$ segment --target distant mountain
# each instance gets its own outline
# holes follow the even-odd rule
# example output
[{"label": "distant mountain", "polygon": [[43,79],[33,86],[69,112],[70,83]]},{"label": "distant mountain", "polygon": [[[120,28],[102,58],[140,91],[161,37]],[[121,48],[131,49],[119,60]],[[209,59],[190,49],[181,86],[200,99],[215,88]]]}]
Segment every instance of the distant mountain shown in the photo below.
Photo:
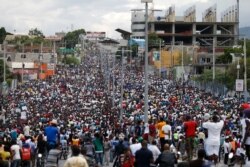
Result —
[{"label": "distant mountain", "polygon": [[239,28],[241,29],[239,30],[241,35],[245,35],[246,37],[246,38],[250,39],[250,27],[241,27],[243,28]]}]

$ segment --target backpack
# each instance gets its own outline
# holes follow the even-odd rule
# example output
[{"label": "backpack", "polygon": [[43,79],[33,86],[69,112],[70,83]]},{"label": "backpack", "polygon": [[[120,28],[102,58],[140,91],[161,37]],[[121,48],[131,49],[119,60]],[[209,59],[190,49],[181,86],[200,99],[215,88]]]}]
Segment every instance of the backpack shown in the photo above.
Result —
[{"label": "backpack", "polygon": [[22,160],[30,160],[31,158],[31,149],[29,148],[22,148],[21,151],[21,156]]}]

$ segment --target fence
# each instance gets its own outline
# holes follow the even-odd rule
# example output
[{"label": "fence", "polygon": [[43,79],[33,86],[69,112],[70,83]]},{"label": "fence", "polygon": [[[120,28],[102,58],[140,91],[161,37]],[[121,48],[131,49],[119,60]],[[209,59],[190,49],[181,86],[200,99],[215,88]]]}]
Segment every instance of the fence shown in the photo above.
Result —
[{"label": "fence", "polygon": [[209,92],[215,95],[216,96],[220,95],[224,95],[224,96],[228,94],[229,90],[225,87],[225,85],[220,83],[206,82],[190,81],[189,80],[188,85],[195,87],[196,87],[200,90],[204,90],[205,92]]}]

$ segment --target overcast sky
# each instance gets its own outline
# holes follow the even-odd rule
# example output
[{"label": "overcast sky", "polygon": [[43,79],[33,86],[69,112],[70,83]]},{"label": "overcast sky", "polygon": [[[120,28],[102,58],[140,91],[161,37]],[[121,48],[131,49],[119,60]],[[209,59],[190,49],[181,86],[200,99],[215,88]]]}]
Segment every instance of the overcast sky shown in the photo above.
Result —
[{"label": "overcast sky", "polygon": [[[67,32],[73,30],[82,28],[88,31],[105,31],[108,37],[115,38],[115,39],[120,38],[120,34],[115,31],[116,28],[120,28],[129,31],[131,26],[131,9],[141,9],[145,8],[145,5],[141,3],[141,0],[0,0],[0,27],[5,27],[8,32],[14,33],[14,31],[17,33],[27,34],[31,28],[38,28],[46,35],[52,35],[56,32],[62,31]],[[154,0],[154,8],[166,10],[165,9],[174,4],[176,9],[176,15],[183,15],[184,10],[193,5],[196,5],[196,11],[197,21],[201,21],[202,13],[203,11],[217,2],[217,16],[220,21],[220,13],[236,3],[236,0]],[[240,0],[240,27],[250,26],[250,18],[249,20],[250,12],[249,8],[250,6],[250,0]],[[152,3],[148,6],[151,7]]]}]

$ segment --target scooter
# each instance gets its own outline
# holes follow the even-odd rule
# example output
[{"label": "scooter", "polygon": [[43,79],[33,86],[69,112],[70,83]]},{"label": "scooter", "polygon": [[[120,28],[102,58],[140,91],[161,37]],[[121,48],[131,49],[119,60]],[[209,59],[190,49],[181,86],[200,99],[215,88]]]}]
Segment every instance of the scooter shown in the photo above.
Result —
[{"label": "scooter", "polygon": [[36,161],[37,167],[44,167],[45,165],[45,160],[42,154],[40,152],[37,157],[37,163]]}]

